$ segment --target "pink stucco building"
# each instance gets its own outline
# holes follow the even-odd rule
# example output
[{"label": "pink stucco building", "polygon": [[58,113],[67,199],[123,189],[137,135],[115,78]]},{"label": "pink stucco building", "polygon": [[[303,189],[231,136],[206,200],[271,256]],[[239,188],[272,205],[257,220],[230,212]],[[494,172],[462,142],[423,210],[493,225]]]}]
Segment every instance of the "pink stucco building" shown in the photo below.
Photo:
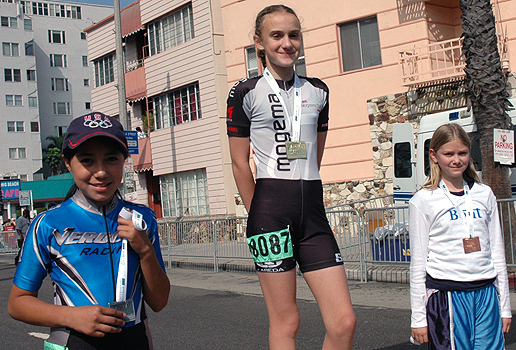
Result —
[{"label": "pink stucco building", "polygon": [[[137,199],[154,207],[159,215],[172,216],[234,214],[240,208],[235,203],[236,188],[232,176],[225,129],[225,103],[227,93],[233,84],[243,77],[259,74],[262,70],[253,46],[254,19],[261,8],[277,2],[258,0],[140,0],[125,8],[122,13],[122,27],[125,43],[127,97],[133,128],[147,125],[146,118],[152,114],[155,128],[147,132],[149,137],[141,140],[141,154],[134,158]],[[393,123],[451,107],[446,100],[450,90],[458,91],[464,75],[461,58],[461,12],[458,0],[346,0],[301,1],[285,0],[284,4],[293,8],[301,19],[304,54],[296,68],[300,74],[322,78],[330,87],[330,126],[321,172],[326,191],[325,202],[330,205],[361,198],[356,191],[370,195],[392,194],[392,163],[388,147]],[[92,96],[93,109],[117,115],[113,22],[112,16],[88,28],[89,58],[94,62],[96,78]],[[516,0],[493,0],[493,5],[502,58],[510,93],[514,96],[516,61]]]}]

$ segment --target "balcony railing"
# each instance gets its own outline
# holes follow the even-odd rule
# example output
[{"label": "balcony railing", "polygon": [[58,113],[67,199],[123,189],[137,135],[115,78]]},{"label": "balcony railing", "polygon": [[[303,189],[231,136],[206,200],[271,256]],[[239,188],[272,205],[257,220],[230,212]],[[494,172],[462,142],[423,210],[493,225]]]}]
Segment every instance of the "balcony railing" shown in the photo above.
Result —
[{"label": "balcony railing", "polygon": [[448,82],[456,80],[463,79],[465,75],[464,68],[466,63],[461,59],[462,53],[462,38],[458,38],[434,43],[407,51],[400,52],[400,64],[402,71],[402,84],[405,86],[420,86],[432,83],[443,82]]},{"label": "balcony railing", "polygon": [[[410,50],[400,52],[400,58],[399,62],[402,72],[402,85],[413,88],[426,85],[450,82],[463,79],[466,76],[464,71],[465,65],[464,59],[462,55],[462,38],[457,38],[449,40],[442,41]],[[498,34],[498,48],[501,55],[502,69],[506,74],[510,69],[506,46],[507,40],[506,34]]]}]

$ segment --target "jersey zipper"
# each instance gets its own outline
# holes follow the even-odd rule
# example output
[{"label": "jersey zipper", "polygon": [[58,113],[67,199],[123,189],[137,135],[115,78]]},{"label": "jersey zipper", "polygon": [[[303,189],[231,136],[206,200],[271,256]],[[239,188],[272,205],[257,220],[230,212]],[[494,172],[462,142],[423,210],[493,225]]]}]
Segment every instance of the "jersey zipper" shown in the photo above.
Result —
[{"label": "jersey zipper", "polygon": [[107,220],[106,207],[107,206],[102,206],[102,211],[103,213],[106,230],[108,242],[108,246],[109,252],[111,271],[112,279],[114,302],[116,299],[116,283],[114,271],[114,266],[112,254],[111,239],[111,237]]}]

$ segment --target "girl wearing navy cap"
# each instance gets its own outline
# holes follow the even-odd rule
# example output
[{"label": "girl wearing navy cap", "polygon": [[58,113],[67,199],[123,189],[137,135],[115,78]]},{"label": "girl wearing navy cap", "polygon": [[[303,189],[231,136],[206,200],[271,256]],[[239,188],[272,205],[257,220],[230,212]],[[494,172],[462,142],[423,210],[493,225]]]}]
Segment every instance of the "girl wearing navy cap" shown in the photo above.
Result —
[{"label": "girl wearing navy cap", "polygon": [[[75,182],[64,202],[37,216],[30,226],[13,282],[8,308],[9,314],[14,318],[31,324],[51,327],[51,333],[45,344],[45,349],[153,349],[148,325],[145,304],[157,313],[167,305],[170,287],[160,250],[157,224],[154,212],[148,207],[127,202],[120,198],[117,190],[123,175],[124,161],[128,156],[127,142],[122,126],[115,118],[99,113],[92,113],[73,120],[63,142],[63,159]],[[47,273],[51,277],[54,288],[54,305],[38,299],[38,291]]]}]

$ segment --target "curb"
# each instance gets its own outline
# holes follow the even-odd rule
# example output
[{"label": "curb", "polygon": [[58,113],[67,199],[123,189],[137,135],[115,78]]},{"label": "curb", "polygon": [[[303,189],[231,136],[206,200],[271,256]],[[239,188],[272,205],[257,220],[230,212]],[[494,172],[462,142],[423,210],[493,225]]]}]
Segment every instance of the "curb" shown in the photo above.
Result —
[{"label": "curb", "polygon": [[[387,282],[408,284],[410,280],[409,275],[409,265],[380,264],[382,265],[367,264],[367,281]],[[202,270],[215,271],[213,258],[183,258],[171,257],[170,266],[165,258],[165,264],[167,268],[180,268]],[[217,267],[219,272],[228,272],[255,273],[255,269],[253,261],[249,259],[218,259]],[[344,263],[346,273],[348,280],[362,281],[360,265],[352,263]],[[298,270],[298,275],[302,274]]]}]

